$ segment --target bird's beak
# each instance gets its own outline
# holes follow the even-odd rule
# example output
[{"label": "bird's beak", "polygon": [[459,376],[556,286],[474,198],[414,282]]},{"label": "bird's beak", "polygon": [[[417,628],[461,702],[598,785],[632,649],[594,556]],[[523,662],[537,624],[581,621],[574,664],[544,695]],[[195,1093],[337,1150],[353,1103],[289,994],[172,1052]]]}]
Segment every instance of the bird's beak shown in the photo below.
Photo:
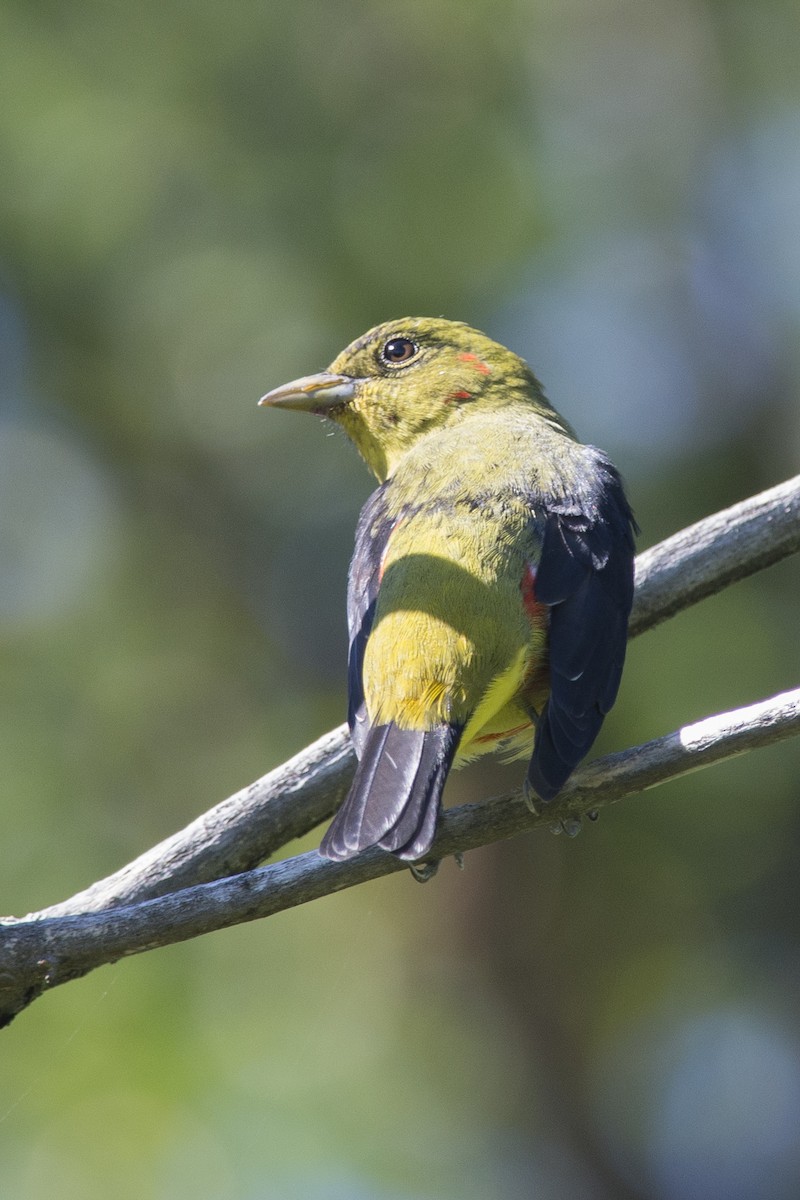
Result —
[{"label": "bird's beak", "polygon": [[307,411],[324,415],[334,408],[351,400],[354,396],[357,380],[348,376],[324,372],[314,375],[303,377],[274,389],[260,399],[259,405],[279,407],[289,410]]}]

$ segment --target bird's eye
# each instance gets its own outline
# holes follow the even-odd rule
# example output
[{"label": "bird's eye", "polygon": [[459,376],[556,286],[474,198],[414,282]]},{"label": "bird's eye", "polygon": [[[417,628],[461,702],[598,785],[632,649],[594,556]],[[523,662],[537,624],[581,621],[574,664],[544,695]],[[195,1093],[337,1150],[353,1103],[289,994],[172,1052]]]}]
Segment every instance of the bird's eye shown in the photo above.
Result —
[{"label": "bird's eye", "polygon": [[387,365],[399,365],[408,362],[419,353],[419,346],[409,338],[403,337],[395,337],[386,342],[381,351],[381,357]]}]

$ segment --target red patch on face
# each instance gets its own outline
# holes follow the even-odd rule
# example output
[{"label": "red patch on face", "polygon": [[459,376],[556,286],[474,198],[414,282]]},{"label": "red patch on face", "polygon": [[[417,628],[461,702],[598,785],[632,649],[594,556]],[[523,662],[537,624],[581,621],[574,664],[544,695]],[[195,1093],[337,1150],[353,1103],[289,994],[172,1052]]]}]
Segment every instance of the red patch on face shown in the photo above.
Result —
[{"label": "red patch on face", "polygon": [[486,363],[479,359],[476,355],[469,353],[462,353],[457,357],[462,361],[472,364],[475,369],[486,375],[491,374],[491,367]]},{"label": "red patch on face", "polygon": [[472,398],[472,393],[466,390],[460,390],[449,393],[448,400],[468,400]]},{"label": "red patch on face", "polygon": [[547,606],[538,601],[536,597],[536,569],[532,564],[528,564],[520,584],[524,608],[532,624],[538,624],[542,622]]}]

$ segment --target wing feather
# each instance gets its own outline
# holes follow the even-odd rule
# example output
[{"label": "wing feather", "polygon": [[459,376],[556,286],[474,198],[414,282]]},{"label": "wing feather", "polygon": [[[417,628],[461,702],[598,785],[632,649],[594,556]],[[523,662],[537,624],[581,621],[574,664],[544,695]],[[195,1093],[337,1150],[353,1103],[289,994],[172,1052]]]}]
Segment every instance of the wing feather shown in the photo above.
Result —
[{"label": "wing feather", "polygon": [[364,654],[373,623],[381,573],[381,565],[395,521],[388,513],[385,484],[370,496],[362,509],[356,530],[355,547],[348,578],[347,613],[349,636],[348,667],[348,723],[356,754],[360,759],[368,729],[368,723],[362,681]]},{"label": "wing feather", "polygon": [[443,724],[427,731],[401,729],[393,723],[368,728],[354,780],[347,798],[336,814],[321,843],[320,853],[333,860],[346,859],[368,847],[377,845],[405,860],[413,861],[425,857],[433,842],[444,784],[461,734],[461,728]]},{"label": "wing feather", "polygon": [[536,600],[549,606],[549,649],[550,695],[538,720],[533,754],[528,771],[528,782],[545,802],[555,796],[578,763],[586,755],[616,697],[625,656],[628,620],[633,598],[634,521],[618,472],[600,451],[588,447],[594,468],[584,494],[548,503],[536,580]]}]

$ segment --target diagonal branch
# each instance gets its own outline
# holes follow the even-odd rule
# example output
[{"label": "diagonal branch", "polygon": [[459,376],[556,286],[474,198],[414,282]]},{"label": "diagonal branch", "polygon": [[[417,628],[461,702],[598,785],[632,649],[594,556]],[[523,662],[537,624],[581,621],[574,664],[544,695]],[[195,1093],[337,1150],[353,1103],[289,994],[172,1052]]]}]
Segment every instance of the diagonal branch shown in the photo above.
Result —
[{"label": "diagonal branch", "polygon": [[640,554],[636,561],[636,592],[629,627],[629,637],[637,636],[703,599],[748,576],[800,550],[800,479],[800,475],[697,522]]},{"label": "diagonal branch", "polygon": [[[312,852],[231,877],[181,890],[152,900],[98,912],[0,923],[4,968],[0,976],[0,1025],[4,1024],[42,992],[117,959],[275,913],[404,868],[405,864],[376,848],[344,863],[333,863]],[[599,759],[577,771],[557,799],[539,816],[528,811],[518,790],[480,803],[461,806],[444,814],[433,852],[441,858],[533,829],[556,820],[581,815],[668,780],[753,749],[768,746],[800,732],[800,688],[749,707],[714,716],[633,749]]]},{"label": "diagonal branch", "polygon": [[[328,733],[284,764],[218,805],[117,872],[67,900],[42,911],[48,916],[101,910],[111,906],[130,903],[250,869],[331,816],[348,791],[355,763],[345,725]],[[800,550],[800,476],[702,520],[637,556],[636,593],[630,627],[631,636],[639,635],[687,607],[742,578]]]}]

